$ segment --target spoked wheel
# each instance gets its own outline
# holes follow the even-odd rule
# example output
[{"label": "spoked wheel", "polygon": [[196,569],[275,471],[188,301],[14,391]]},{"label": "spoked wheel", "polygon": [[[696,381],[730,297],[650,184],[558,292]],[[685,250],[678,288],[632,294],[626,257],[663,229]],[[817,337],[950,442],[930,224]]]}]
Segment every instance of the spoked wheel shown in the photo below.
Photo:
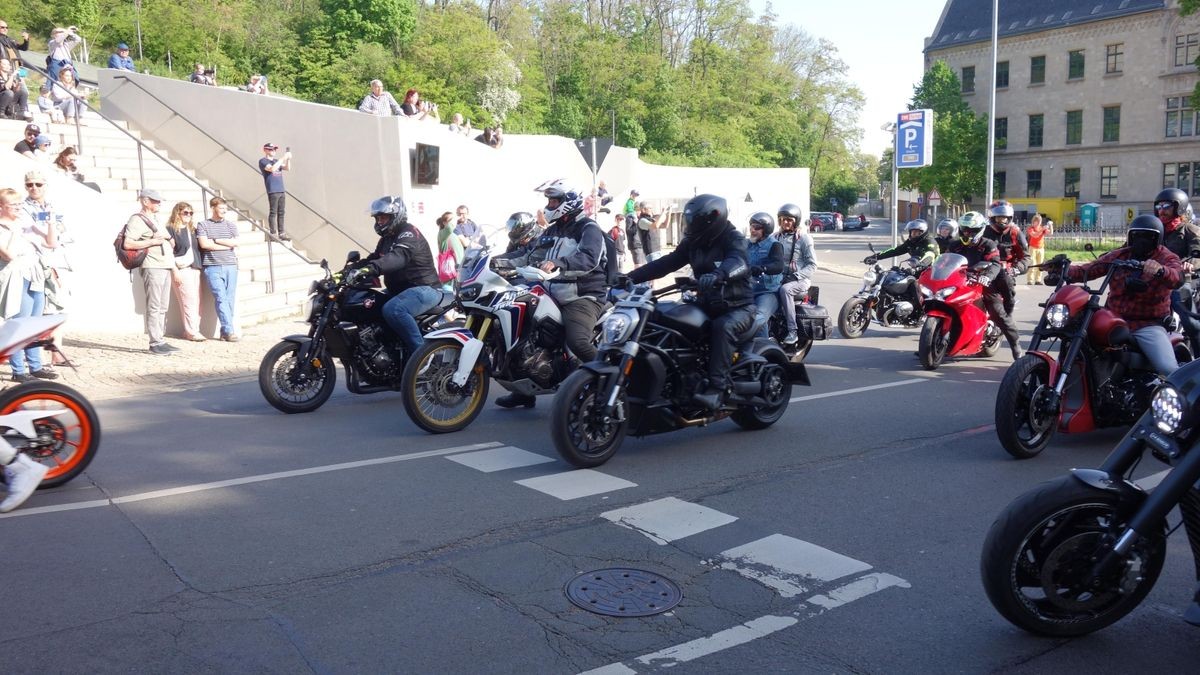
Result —
[{"label": "spoked wheel", "polygon": [[15,449],[50,468],[39,487],[46,488],[61,485],[73,479],[89,465],[98,449],[101,437],[99,419],[93,407],[82,394],[65,385],[49,382],[39,382],[19,385],[0,393],[0,415],[7,415],[23,411],[45,412],[32,421],[35,436],[29,439],[16,427],[4,426],[0,419],[0,434]]},{"label": "spoked wheel", "polygon": [[1092,579],[1098,561],[1105,557],[1126,525],[1118,513],[1118,494],[1093,488],[1069,475],[1043,485],[1017,499],[994,522],[986,538],[981,557],[981,570],[985,590],[994,607],[1009,621],[1020,628],[1041,635],[1060,637],[1082,636],[1114,623],[1135,608],[1153,588],[1165,560],[1165,522],[1154,525],[1153,535],[1141,538],[1126,556]]},{"label": "spoked wheel", "polygon": [[922,326],[919,338],[919,345],[918,352],[922,366],[927,370],[934,370],[942,363],[949,348],[949,334],[942,331],[942,318],[932,316],[926,318]]},{"label": "spoked wheel", "polygon": [[482,354],[468,375],[465,383],[459,387],[453,380],[462,353],[461,344],[453,340],[428,341],[408,360],[402,378],[403,403],[407,414],[417,426],[430,433],[448,433],[464,429],[479,415],[486,400],[490,384],[490,378],[486,366],[486,352]]},{"label": "spoked wheel", "polygon": [[865,333],[870,321],[870,313],[863,298],[852,297],[844,303],[839,313],[838,322],[839,330],[845,339],[854,339],[860,337]]},{"label": "spoked wheel", "polygon": [[555,395],[551,417],[551,436],[556,449],[566,461],[577,467],[584,468],[599,466],[612,457],[620,446],[627,432],[628,422],[623,393],[617,400],[613,415],[605,415],[604,380],[599,374],[586,370],[577,370],[564,381]]},{"label": "spoked wheel", "polygon": [[760,375],[763,390],[761,395],[767,404],[762,406],[742,406],[731,415],[732,420],[744,429],[753,430],[765,429],[779,420],[787,410],[793,385],[787,381],[783,363],[776,352],[770,364],[763,368]]},{"label": "spoked wheel", "polygon": [[995,422],[998,437],[1006,451],[1014,457],[1020,459],[1032,458],[1044,449],[1056,430],[1060,409],[1051,386],[1049,365],[1041,358],[1031,355],[1025,355],[1009,367],[998,390],[995,411]]},{"label": "spoked wheel", "polygon": [[336,365],[327,352],[311,354],[309,364],[300,364],[296,358],[300,347],[298,343],[283,341],[271,348],[261,362],[258,375],[260,390],[269,404],[282,412],[291,414],[311,412],[325,403],[331,395],[336,384]]}]

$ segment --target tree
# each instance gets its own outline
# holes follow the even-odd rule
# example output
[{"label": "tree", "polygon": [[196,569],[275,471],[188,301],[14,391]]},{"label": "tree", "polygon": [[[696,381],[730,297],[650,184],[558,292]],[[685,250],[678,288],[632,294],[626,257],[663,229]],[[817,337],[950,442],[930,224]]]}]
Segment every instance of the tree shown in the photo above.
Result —
[{"label": "tree", "polygon": [[985,194],[987,121],[985,116],[976,116],[962,99],[959,79],[944,62],[938,61],[928,70],[915,88],[910,109],[928,108],[934,110],[933,131],[933,165],[917,169],[902,169],[899,175],[900,187],[919,189],[924,192],[937,188],[948,204],[967,204],[974,196]]}]

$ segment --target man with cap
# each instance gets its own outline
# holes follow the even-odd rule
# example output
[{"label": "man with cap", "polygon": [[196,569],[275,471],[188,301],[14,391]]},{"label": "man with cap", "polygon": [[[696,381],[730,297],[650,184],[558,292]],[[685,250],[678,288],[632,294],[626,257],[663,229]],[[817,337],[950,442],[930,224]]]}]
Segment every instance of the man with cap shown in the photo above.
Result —
[{"label": "man with cap", "polygon": [[290,241],[291,237],[285,233],[284,220],[286,193],[282,172],[290,169],[291,152],[287,150],[282,158],[276,158],[275,153],[280,147],[269,142],[263,145],[264,157],[259,160],[259,167],[263,177],[268,198],[269,208],[268,223],[270,232],[282,241]]},{"label": "man with cap", "polygon": [[44,133],[37,136],[34,142],[35,149],[33,157],[36,159],[47,162],[52,161],[50,150],[52,143],[50,136]]},{"label": "man with cap", "polygon": [[36,140],[41,133],[39,125],[31,123],[25,127],[24,138],[15,145],[13,150],[31,159],[35,158]]},{"label": "man with cap", "polygon": [[108,68],[137,72],[133,61],[129,55],[129,46],[123,42],[118,44],[116,53],[110,55],[107,66]]},{"label": "man with cap", "polygon": [[145,326],[150,339],[149,352],[158,355],[166,355],[180,350],[166,342],[164,336],[166,315],[170,297],[171,273],[174,266],[173,242],[167,229],[158,225],[157,216],[162,199],[157,190],[143,189],[137,194],[141,210],[130,217],[125,228],[125,248],[132,250],[145,249],[147,255],[138,269],[146,295]]}]

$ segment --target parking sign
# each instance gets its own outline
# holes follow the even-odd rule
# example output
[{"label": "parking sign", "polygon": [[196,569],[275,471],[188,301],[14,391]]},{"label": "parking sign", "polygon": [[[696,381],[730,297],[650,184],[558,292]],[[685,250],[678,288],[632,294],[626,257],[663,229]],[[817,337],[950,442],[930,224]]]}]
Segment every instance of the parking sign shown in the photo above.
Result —
[{"label": "parking sign", "polygon": [[894,153],[896,168],[917,168],[931,165],[933,158],[933,109],[923,109],[898,113],[897,120]]}]

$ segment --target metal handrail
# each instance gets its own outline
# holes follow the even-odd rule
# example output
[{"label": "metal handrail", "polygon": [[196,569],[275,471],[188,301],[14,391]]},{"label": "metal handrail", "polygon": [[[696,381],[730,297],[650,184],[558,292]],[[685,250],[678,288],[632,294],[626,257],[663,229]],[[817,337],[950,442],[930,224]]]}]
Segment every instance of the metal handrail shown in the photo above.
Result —
[{"label": "metal handrail", "polygon": [[[177,110],[140,84],[124,75],[118,74],[112,78],[122,80],[136,87],[169,111],[177,118],[185,122],[216,145],[225,153],[232,156],[257,174],[262,172],[259,168],[233,151],[206,131],[187,118],[179,114]],[[352,235],[336,225],[314,208],[290,192],[284,191],[288,197],[289,203],[294,202],[306,209],[324,224],[330,227],[360,247],[365,248],[370,248],[370,246],[359,241]]]}]

